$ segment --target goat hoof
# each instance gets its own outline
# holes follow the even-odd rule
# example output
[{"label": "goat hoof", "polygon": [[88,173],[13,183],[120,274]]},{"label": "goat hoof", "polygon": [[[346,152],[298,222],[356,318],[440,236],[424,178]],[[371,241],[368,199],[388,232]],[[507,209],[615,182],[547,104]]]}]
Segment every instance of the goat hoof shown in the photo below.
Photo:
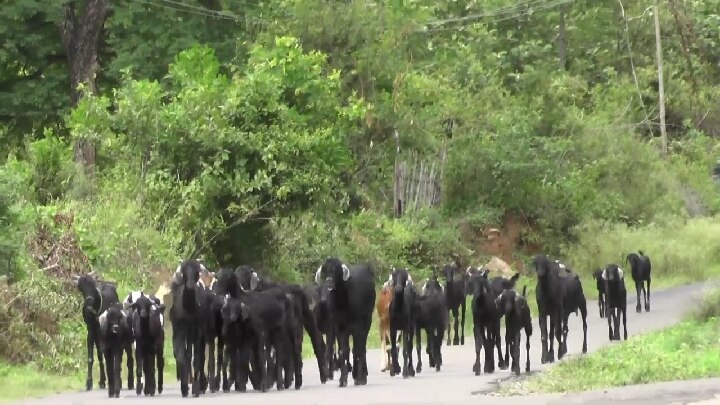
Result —
[{"label": "goat hoof", "polygon": [[416,366],[416,371],[417,373],[421,373],[422,371],[422,365],[418,363],[417,368]]},{"label": "goat hoof", "polygon": [[136,387],[136,394],[139,396],[143,390],[143,385],[142,383],[138,383]]},{"label": "goat hoof", "polygon": [[464,345],[465,341],[464,342],[464,337],[461,337],[460,342],[461,345]]},{"label": "goat hoof", "polygon": [[93,386],[93,383],[91,379],[88,379],[86,382],[86,389],[87,391],[91,391]]}]

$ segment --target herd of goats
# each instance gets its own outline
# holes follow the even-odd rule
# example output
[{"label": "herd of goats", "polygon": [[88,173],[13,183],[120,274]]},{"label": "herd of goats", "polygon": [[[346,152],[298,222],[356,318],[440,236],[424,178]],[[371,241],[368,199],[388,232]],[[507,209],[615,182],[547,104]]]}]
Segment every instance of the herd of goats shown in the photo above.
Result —
[{"label": "herd of goats", "polygon": [[[367,264],[357,264],[349,267],[337,258],[327,258],[315,273],[314,284],[304,286],[273,282],[248,266],[210,271],[197,259],[182,261],[164,291],[173,297],[169,309],[173,350],[182,397],[188,396],[190,384],[195,397],[207,391],[246,391],[248,380],[254,390],[265,392],[274,386],[279,390],[302,386],[302,343],[305,331],[311,341],[323,384],[339,370],[339,387],[346,386],[350,372],[356,385],[367,384],[366,346],[374,309],[378,312],[382,357],[381,368],[392,376],[402,373],[407,379],[422,371],[421,330],[425,329],[429,366],[439,371],[442,364],[442,342],[447,328],[447,345],[451,344],[450,311],[454,318],[453,345],[464,344],[466,296],[470,296],[475,348],[474,374],[481,373],[481,352],[484,348],[484,373],[493,373],[495,368],[494,349],[498,352],[498,367],[519,374],[521,331],[526,335],[526,372],[530,370],[529,352],[532,321],[525,287],[520,294],[514,287],[520,273],[491,276],[485,266],[463,268],[458,259],[432,274],[417,290],[408,269],[394,268],[376,297],[374,268]],[[86,389],[92,390],[93,349],[97,350],[100,369],[100,388],[107,386],[109,397],[120,397],[123,352],[127,354],[128,389],[151,396],[163,391],[165,295],[133,291],[120,303],[115,283],[100,280],[94,272],[73,278],[83,297],[82,315],[87,328],[88,363]],[[560,261],[542,254],[532,257],[531,266],[537,277],[536,295],[542,344],[542,364],[554,362],[554,338],[558,344],[558,360],[567,354],[568,316],[580,312],[583,325],[583,354],[587,351],[586,301],[579,276]],[[609,340],[620,340],[620,317],[626,338],[626,292],[623,271],[617,264],[610,264],[593,273],[599,295],[599,315],[608,320]],[[650,305],[650,259],[640,251],[627,256],[637,293],[637,312],[641,312],[641,290],[647,312]],[[503,316],[505,320],[505,357],[502,349],[500,327]],[[399,361],[398,341],[402,343],[402,368]],[[413,337],[418,361],[413,365]],[[352,363],[350,359],[350,337],[352,341]],[[437,278],[444,275],[444,284]]]}]

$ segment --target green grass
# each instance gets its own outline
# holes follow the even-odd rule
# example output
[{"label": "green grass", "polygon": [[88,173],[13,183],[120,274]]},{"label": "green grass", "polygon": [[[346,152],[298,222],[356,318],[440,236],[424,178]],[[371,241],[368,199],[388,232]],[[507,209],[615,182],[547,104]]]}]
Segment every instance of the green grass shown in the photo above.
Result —
[{"label": "green grass", "polygon": [[22,366],[12,365],[0,360],[0,402],[14,400],[31,397],[38,397],[66,391],[79,390],[84,388],[84,378],[80,375],[73,375],[65,376],[39,371],[32,365],[24,365]]},{"label": "green grass", "polygon": [[591,354],[565,361],[546,371],[519,382],[511,382],[501,386],[500,394],[511,395],[537,393],[574,392],[656,382],[714,377],[720,376],[720,317],[720,293],[716,292],[708,297],[700,308],[691,318],[672,327],[642,335],[631,337],[627,342],[603,348]]}]

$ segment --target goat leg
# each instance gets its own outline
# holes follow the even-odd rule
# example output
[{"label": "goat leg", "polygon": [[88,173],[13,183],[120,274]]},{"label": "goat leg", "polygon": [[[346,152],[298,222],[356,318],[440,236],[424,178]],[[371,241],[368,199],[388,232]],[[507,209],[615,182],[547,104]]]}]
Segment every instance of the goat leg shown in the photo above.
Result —
[{"label": "goat leg", "polygon": [[[137,379],[135,387],[136,395],[140,395],[143,389],[143,384],[142,379],[143,375],[144,359],[145,354],[144,354],[142,349],[142,345],[137,342],[136,343],[135,355],[136,359],[136,379]],[[145,378],[147,381],[147,373],[145,373]]]},{"label": "goat leg", "polygon": [[134,363],[132,349],[132,341],[128,341],[125,346],[125,352],[127,356],[128,383],[128,389],[133,391],[134,387],[134,374],[133,376]]},{"label": "goat leg", "polygon": [[647,294],[646,298],[645,307],[646,312],[649,312],[650,310],[650,287],[651,281],[648,275],[647,286],[647,290],[646,294]]},{"label": "goat leg", "polygon": [[482,328],[479,324],[475,323],[473,333],[474,331],[475,349],[476,359],[473,367],[473,371],[477,377],[481,372],[481,366],[480,353],[484,345]]},{"label": "goat leg", "polygon": [[157,390],[160,395],[163,391],[163,381],[164,365],[165,367],[164,360],[163,347],[164,346],[160,345],[157,350],[157,370],[158,374],[157,381]]},{"label": "goat leg", "polygon": [[547,315],[543,314],[539,314],[539,324],[541,335],[541,363],[545,365],[548,361],[548,334],[547,319]]},{"label": "goat leg", "polygon": [[92,390],[93,382],[92,372],[94,360],[94,334],[88,328],[87,337],[87,352],[88,356],[87,363],[87,369],[86,390]]},{"label": "goat leg", "polygon": [[[422,366],[421,343],[421,328],[417,326],[415,331],[416,343],[416,351],[417,357],[416,372],[421,374],[422,370]],[[429,349],[431,346],[430,342],[429,331],[426,333],[428,345]],[[432,366],[432,354],[429,357],[430,363],[431,368]]]},{"label": "goat leg", "polygon": [[104,361],[102,351],[100,345],[99,339],[95,336],[94,340],[96,348],[100,368],[100,372],[99,389],[106,389],[106,368],[104,365]]},{"label": "goat leg", "polygon": [[464,295],[463,294],[461,305],[461,333],[460,344],[464,346],[464,336],[465,324],[466,304],[466,300]]}]

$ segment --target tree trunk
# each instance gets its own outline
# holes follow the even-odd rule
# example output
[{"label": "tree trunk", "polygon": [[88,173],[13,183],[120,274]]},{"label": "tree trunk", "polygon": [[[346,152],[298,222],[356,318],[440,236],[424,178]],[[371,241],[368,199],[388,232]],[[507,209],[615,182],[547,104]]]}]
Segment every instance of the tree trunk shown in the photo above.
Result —
[{"label": "tree trunk", "polygon": [[[98,61],[98,54],[103,27],[108,14],[108,0],[87,0],[84,4],[78,1],[69,1],[64,7],[63,17],[59,24],[60,34],[68,60],[70,84],[70,97],[72,106],[76,106],[84,93],[77,88],[81,84],[86,86],[93,94],[97,94],[96,81],[96,74],[99,68]],[[82,163],[86,174],[92,177],[94,171],[95,157],[95,146],[90,139],[78,138],[75,143],[74,150],[74,158],[76,162]],[[77,6],[81,6],[83,10],[77,10]]]},{"label": "tree trunk", "polygon": [[665,100],[664,87],[663,64],[661,40],[661,32],[660,27],[658,1],[654,0],[653,10],[655,26],[656,44],[656,53],[658,73],[658,85],[660,117],[661,141],[662,156],[666,156],[668,152],[668,142],[666,130],[665,115]]},{"label": "tree trunk", "polygon": [[566,13],[566,6],[562,4],[560,11],[559,30],[557,40],[559,63],[559,67],[561,71],[565,71],[567,64],[566,65],[567,59],[566,55],[567,51],[567,47],[566,40],[567,42],[566,29],[565,19]]}]

